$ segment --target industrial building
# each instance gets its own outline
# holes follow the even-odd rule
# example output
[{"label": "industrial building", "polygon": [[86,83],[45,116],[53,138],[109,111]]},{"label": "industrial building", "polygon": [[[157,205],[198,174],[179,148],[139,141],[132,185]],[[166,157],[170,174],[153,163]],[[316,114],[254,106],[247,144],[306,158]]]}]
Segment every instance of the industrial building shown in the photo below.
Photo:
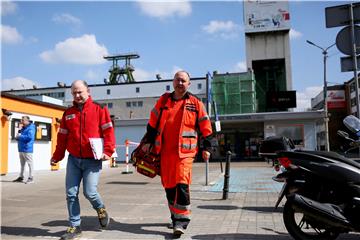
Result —
[{"label": "industrial building", "polygon": [[[213,121],[219,118],[221,129],[216,133],[219,143],[219,148],[213,158],[223,158],[225,150],[231,150],[234,154],[234,160],[251,159],[258,159],[258,148],[260,141],[269,136],[280,135],[292,138],[298,148],[314,150],[323,148],[322,134],[325,114],[323,110],[317,110],[302,112],[293,112],[292,109],[296,107],[296,93],[292,87],[289,32],[290,28],[290,17],[288,1],[244,1],[244,20],[247,72],[235,73],[204,73],[203,77],[191,78],[190,92],[198,96],[206,105]],[[125,154],[124,143],[126,139],[135,142],[139,142],[145,131],[150,112],[157,99],[165,92],[172,91],[172,79],[163,80],[156,76],[157,80],[145,81],[132,78],[132,73],[135,69],[130,64],[130,59],[140,57],[136,54],[111,56],[105,57],[113,61],[109,77],[104,84],[89,85],[91,95],[94,100],[107,106],[114,118],[116,138],[118,149],[119,159],[123,161]],[[44,95],[62,100],[65,107],[72,104],[72,98],[70,86],[58,83],[58,87],[16,90],[8,92],[23,97]],[[119,60],[127,60],[124,67],[118,65]]]}]

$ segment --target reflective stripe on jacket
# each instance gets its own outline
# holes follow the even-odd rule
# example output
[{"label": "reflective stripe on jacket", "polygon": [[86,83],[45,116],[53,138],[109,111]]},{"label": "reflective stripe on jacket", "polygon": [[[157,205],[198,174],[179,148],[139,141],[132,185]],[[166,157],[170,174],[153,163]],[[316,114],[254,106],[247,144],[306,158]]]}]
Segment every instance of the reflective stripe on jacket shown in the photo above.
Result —
[{"label": "reflective stripe on jacket", "polygon": [[63,159],[66,150],[72,155],[79,158],[94,158],[92,150],[89,142],[89,138],[103,138],[104,142],[104,146],[103,153],[110,156],[114,153],[115,143],[114,128],[107,107],[103,107],[97,103],[92,101],[91,97],[89,97],[82,107],[81,110],[74,102],[74,105],[66,110],[63,115],[57,137],[57,146],[52,158],[56,161],[59,161]]},{"label": "reflective stripe on jacket", "polygon": [[[204,138],[211,136],[212,132],[211,122],[204,105],[199,99],[190,93],[187,93],[185,96],[184,113],[183,113],[179,135],[179,157],[182,158],[191,157],[195,157],[197,150],[197,145],[198,139],[197,128],[201,133]],[[167,111],[173,98],[169,96],[164,106],[159,125],[155,139],[155,151],[158,155],[161,149],[163,129],[165,125],[167,117]],[[160,115],[163,98],[167,95],[162,95],[156,104],[151,112],[150,117],[149,124],[152,128],[156,129],[156,124]]]}]

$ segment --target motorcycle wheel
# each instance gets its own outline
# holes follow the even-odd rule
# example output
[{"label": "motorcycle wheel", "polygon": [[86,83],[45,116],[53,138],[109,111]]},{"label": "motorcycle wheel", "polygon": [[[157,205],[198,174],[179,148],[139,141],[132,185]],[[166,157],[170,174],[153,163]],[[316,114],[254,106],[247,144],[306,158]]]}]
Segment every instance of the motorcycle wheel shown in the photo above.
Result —
[{"label": "motorcycle wheel", "polygon": [[292,205],[291,201],[286,201],[283,212],[283,220],[286,228],[290,235],[296,240],[333,240],[338,237],[339,233],[327,230],[328,229],[320,229],[316,227],[311,226],[311,223],[306,220],[306,216],[300,212],[296,212]]}]

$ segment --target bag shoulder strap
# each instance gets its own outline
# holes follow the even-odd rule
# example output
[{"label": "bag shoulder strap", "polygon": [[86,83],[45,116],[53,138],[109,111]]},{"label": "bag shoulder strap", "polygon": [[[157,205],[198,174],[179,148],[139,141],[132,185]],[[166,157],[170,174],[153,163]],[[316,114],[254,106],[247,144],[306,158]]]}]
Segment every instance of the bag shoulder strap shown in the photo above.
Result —
[{"label": "bag shoulder strap", "polygon": [[166,104],[169,97],[170,97],[171,93],[165,93],[161,96],[162,98],[160,109],[160,113],[156,124],[156,128],[155,126],[156,130],[157,130],[159,126],[161,117],[162,115],[163,110]]}]

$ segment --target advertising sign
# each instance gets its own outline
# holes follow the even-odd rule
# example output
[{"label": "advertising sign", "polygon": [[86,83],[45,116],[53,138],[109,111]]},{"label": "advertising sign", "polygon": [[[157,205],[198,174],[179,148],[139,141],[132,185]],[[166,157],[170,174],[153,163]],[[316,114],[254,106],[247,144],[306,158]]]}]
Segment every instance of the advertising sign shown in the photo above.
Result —
[{"label": "advertising sign", "polygon": [[266,93],[267,101],[266,103],[268,108],[279,108],[277,109],[286,108],[296,108],[296,91],[277,91],[275,92],[268,92]]},{"label": "advertising sign", "polygon": [[328,109],[343,108],[347,107],[346,106],[345,97],[345,91],[343,90],[328,90],[327,93],[327,101]]},{"label": "advertising sign", "polygon": [[290,17],[288,1],[280,1],[258,0],[244,0],[243,4],[244,14],[244,19],[245,33],[260,32],[270,31],[289,30],[290,28]]}]

